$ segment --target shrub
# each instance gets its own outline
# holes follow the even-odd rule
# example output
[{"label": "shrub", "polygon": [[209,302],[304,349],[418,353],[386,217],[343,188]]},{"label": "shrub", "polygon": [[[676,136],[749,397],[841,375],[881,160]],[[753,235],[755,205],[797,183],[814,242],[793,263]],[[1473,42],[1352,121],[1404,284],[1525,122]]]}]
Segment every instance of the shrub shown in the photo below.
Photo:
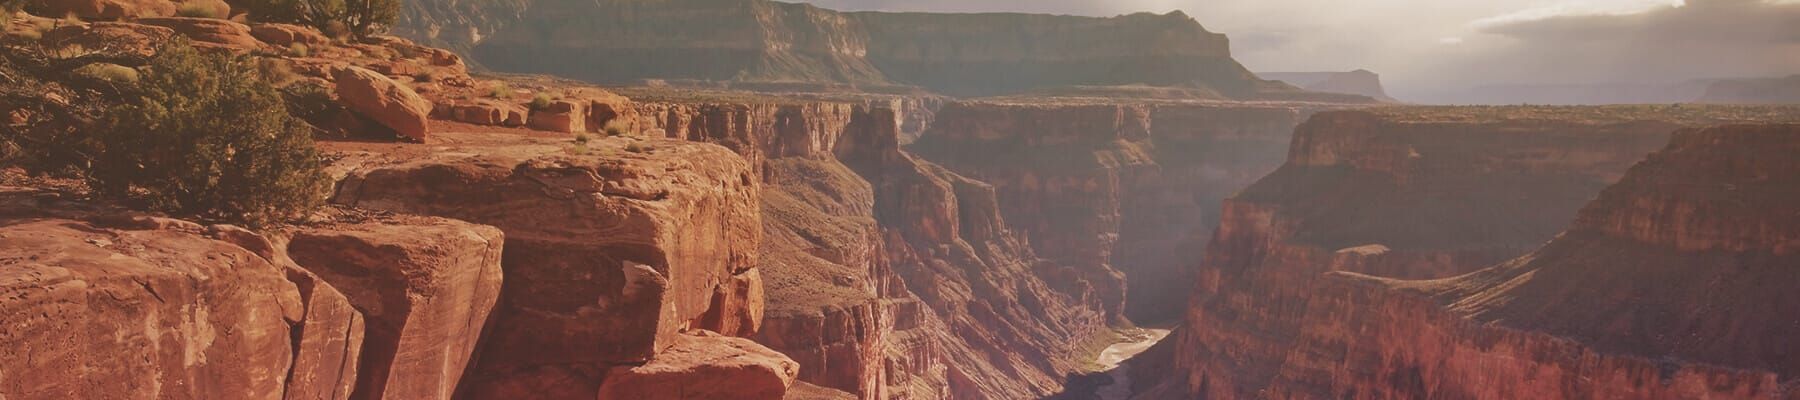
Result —
[{"label": "shrub", "polygon": [[310,53],[310,49],[305,44],[299,43],[291,43],[287,49],[286,54],[291,57],[308,57]]},{"label": "shrub", "polygon": [[577,133],[573,139],[576,143],[584,145],[591,141],[591,137],[584,132],[582,133]]},{"label": "shrub", "polygon": [[89,175],[90,186],[101,196],[141,200],[151,209],[260,226],[302,216],[320,205],[329,186],[306,125],[287,112],[288,106],[250,63],[226,54],[201,54],[182,39],[160,47],[141,78],[138,97],[108,111],[103,119],[104,128],[95,132],[100,151]]},{"label": "shrub", "polygon": [[504,83],[495,83],[489,90],[488,97],[495,98],[500,98],[502,99],[511,97],[513,93],[512,89]]},{"label": "shrub", "polygon": [[535,110],[541,110],[550,106],[553,100],[550,95],[543,93],[536,93],[529,104],[530,109]]},{"label": "shrub", "polygon": [[616,119],[605,123],[603,130],[607,136],[612,137],[624,136],[628,132],[627,128],[623,122]]},{"label": "shrub", "polygon": [[634,153],[646,153],[654,150],[654,148],[647,145],[643,145],[639,143],[634,142],[629,144],[625,147],[626,151]]},{"label": "shrub", "polygon": [[209,18],[218,19],[226,17],[219,9],[199,2],[190,1],[180,4],[177,9],[176,15],[183,17]]},{"label": "shrub", "polygon": [[435,73],[431,71],[422,71],[413,75],[414,80],[420,82],[426,82],[424,83],[434,82],[437,78]]},{"label": "shrub", "polygon": [[140,77],[139,72],[135,69],[117,64],[105,63],[92,63],[73,70],[76,75],[85,79],[108,82],[114,84],[134,84],[138,82]]},{"label": "shrub", "polygon": [[335,36],[342,34],[366,37],[383,32],[396,21],[399,13],[400,0],[245,0],[242,5],[253,19],[259,21],[293,23],[311,25],[328,34]]}]

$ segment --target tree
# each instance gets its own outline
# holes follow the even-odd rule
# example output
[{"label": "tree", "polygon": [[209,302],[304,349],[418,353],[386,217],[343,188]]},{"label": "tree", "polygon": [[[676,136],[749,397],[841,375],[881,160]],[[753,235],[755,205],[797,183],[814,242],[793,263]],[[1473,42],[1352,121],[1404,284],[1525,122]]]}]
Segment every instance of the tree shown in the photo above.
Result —
[{"label": "tree", "polygon": [[289,113],[279,93],[250,63],[228,54],[202,54],[183,39],[162,46],[141,77],[136,98],[107,112],[95,139],[101,149],[89,174],[90,185],[101,196],[142,200],[151,209],[260,226],[301,216],[319,207],[331,183],[322,172],[319,155],[312,143],[310,128]]},{"label": "tree", "polygon": [[313,26],[329,34],[349,34],[361,37],[382,33],[398,19],[400,5],[399,0],[245,0],[243,5],[251,17],[259,21],[302,24]]}]

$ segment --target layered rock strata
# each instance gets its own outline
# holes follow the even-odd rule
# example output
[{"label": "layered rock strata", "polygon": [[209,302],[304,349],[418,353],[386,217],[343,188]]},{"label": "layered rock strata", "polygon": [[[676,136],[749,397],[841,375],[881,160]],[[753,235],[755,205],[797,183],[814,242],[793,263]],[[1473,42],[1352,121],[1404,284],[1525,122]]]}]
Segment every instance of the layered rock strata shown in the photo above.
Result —
[{"label": "layered rock strata", "polygon": [[1064,86],[1133,86],[1193,88],[1192,96],[1211,98],[1260,98],[1269,93],[1298,92],[1288,85],[1260,80],[1231,58],[1226,37],[1203,29],[1193,18],[1179,12],[1158,15],[1143,13],[1106,18],[1025,14],[843,13],[807,5],[768,1],[680,0],[583,2],[567,0],[504,1],[485,6],[448,0],[436,0],[408,7],[398,31],[419,40],[469,49],[476,62],[501,71],[550,74],[603,83],[743,81],[779,91],[781,86],[844,85],[852,90],[894,92],[894,85],[915,85],[940,93],[969,96],[1015,93]]},{"label": "layered rock strata", "polygon": [[[595,141],[587,154],[570,150],[568,142],[518,138],[398,158],[376,154],[346,158],[338,168],[351,169],[333,201],[363,208],[449,217],[493,225],[505,233],[505,291],[465,388],[467,395],[479,398],[594,398],[609,368],[648,362],[680,340],[683,330],[702,329],[750,334],[756,330],[753,316],[763,306],[757,290],[737,290],[756,274],[756,250],[761,236],[755,179],[741,159],[719,147],[666,140],[632,144],[624,138]],[[471,136],[465,143],[497,138]]]},{"label": "layered rock strata", "polygon": [[[1575,398],[1620,393],[1666,397],[1685,392],[1595,381],[1603,374],[1618,377],[1641,376],[1652,364],[1531,334],[1486,329],[1453,314],[1435,311],[1433,302],[1373,289],[1397,278],[1446,278],[1461,275],[1525,253],[1556,236],[1583,205],[1681,126],[1732,118],[1792,119],[1792,109],[1724,109],[1662,114],[1665,120],[1643,120],[1629,110],[1601,108],[1523,109],[1401,109],[1320,114],[1297,129],[1288,164],[1224,204],[1224,219],[1205,252],[1189,313],[1177,334],[1142,361],[1150,372],[1133,374],[1140,397],[1189,396],[1233,398],[1275,395],[1307,398],[1460,397],[1494,398],[1480,382],[1513,382],[1491,373],[1506,370],[1546,379],[1545,396]],[[1753,382],[1731,371],[1680,365],[1678,374],[1664,370],[1662,386],[1676,380]],[[1733,386],[1769,389],[1759,382]],[[1585,257],[1618,256],[1606,250]],[[1332,278],[1352,275],[1382,278]]]},{"label": "layered rock strata", "polygon": [[8,323],[0,335],[7,355],[0,364],[0,394],[10,398],[143,398],[196,399],[223,398],[348,399],[356,381],[358,356],[364,338],[363,319],[342,294],[287,259],[263,237],[231,226],[206,226],[178,220],[134,215],[62,201],[47,193],[7,187],[0,190],[0,263],[7,266],[0,274],[0,309]]},{"label": "layered rock strata", "polygon": [[478,341],[500,294],[502,284],[501,259],[502,233],[496,228],[446,219],[398,216],[368,221],[309,226],[292,233],[286,247],[293,260],[345,294],[367,322],[354,396],[369,399],[442,399],[452,397],[477,347]]},{"label": "layered rock strata", "polygon": [[1166,102],[1106,103],[1028,101],[964,101],[943,106],[932,129],[910,149],[957,172],[994,185],[1003,215],[1030,239],[1038,255],[1078,268],[1096,288],[1110,314],[1148,321],[1172,319],[1179,314],[1193,276],[1188,266],[1210,234],[1222,200],[1280,165],[1291,129],[1321,105],[1245,105]]}]

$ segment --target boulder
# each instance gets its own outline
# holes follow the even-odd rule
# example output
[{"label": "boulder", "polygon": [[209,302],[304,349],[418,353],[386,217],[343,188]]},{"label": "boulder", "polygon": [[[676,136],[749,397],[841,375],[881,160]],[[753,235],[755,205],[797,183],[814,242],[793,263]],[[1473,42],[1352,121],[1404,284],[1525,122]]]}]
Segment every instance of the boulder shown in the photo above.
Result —
[{"label": "boulder", "polygon": [[206,18],[178,17],[159,17],[155,18],[141,18],[135,21],[144,24],[170,28],[175,32],[201,43],[217,45],[234,49],[253,49],[262,47],[262,43],[252,36],[250,27],[241,23],[226,20]]},{"label": "boulder", "polygon": [[524,125],[526,110],[524,106],[503,101],[488,99],[480,99],[470,103],[461,103],[440,105],[441,113],[440,118],[461,122],[480,125],[517,127]]},{"label": "boulder", "polygon": [[471,360],[478,339],[499,296],[502,281],[500,258],[503,236],[497,228],[441,218],[398,216],[362,222],[306,227],[294,233],[287,248],[295,262],[343,291],[353,306],[365,315],[367,327],[356,389],[360,397],[372,399],[447,399],[452,395]]},{"label": "boulder", "polygon": [[706,313],[699,318],[693,326],[702,329],[710,329],[729,336],[749,337],[755,334],[760,328],[764,318],[765,307],[763,279],[759,269],[753,268],[740,274],[734,276],[715,288],[711,304]]},{"label": "boulder", "polygon": [[573,100],[557,100],[544,107],[532,110],[528,123],[532,129],[559,132],[574,133],[587,131],[586,126],[587,103]]},{"label": "boulder", "polygon": [[718,400],[782,400],[798,373],[798,364],[781,354],[746,339],[724,336],[708,331],[698,331],[692,334],[680,336],[674,345],[644,365],[613,367],[600,387],[598,399]]},{"label": "boulder", "polygon": [[173,16],[177,9],[176,3],[166,0],[48,0],[40,2],[42,9],[34,12],[42,15],[53,16],[73,15],[85,19],[114,20],[134,18]]},{"label": "boulder", "polygon": [[433,104],[406,87],[381,74],[359,67],[347,66],[332,72],[339,100],[352,110],[370,118],[393,130],[400,135],[417,140],[424,140],[428,131],[427,119]]},{"label": "boulder", "polygon": [[312,45],[326,44],[331,41],[316,29],[300,25],[273,23],[261,23],[250,26],[250,34],[257,39],[275,46],[287,47],[293,44]]}]

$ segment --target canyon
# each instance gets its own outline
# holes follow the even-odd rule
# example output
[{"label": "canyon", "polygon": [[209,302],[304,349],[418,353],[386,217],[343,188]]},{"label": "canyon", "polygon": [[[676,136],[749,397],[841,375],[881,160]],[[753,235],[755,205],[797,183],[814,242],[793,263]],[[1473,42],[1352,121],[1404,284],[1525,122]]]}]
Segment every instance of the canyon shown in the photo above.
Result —
[{"label": "canyon", "polygon": [[[1704,249],[1642,240],[1665,222],[1697,227],[1717,224],[1663,213],[1713,215],[1709,205],[1663,206],[1619,196],[1644,179],[1645,171],[1674,169],[1710,178],[1683,182],[1779,181],[1794,171],[1775,161],[1723,167],[1717,159],[1668,160],[1670,153],[1721,153],[1684,149],[1700,142],[1737,149],[1735,140],[1777,140],[1785,126],[1699,132],[1681,129],[1732,121],[1792,122],[1781,110],[1644,113],[1646,105],[1610,108],[1407,108],[1321,113],[1297,129],[1287,164],[1225,202],[1223,218],[1205,253],[1186,317],[1174,337],[1134,361],[1132,381],[1141,398],[1238,398],[1268,396],[1302,398],[1504,398],[1527,393],[1536,398],[1683,398],[1708,395],[1732,398],[1782,398],[1778,371],[1721,357],[1768,348],[1758,344],[1693,346],[1723,333],[1668,336],[1666,329],[1706,330],[1757,323],[1759,312],[1734,315],[1730,324],[1678,316],[1692,309],[1786,307],[1779,296],[1761,296],[1759,305],[1728,306],[1725,297],[1699,295],[1680,283],[1705,274],[1690,270],[1720,254],[1689,254]],[[1717,196],[1702,188],[1660,184],[1657,196]],[[1733,202],[1772,202],[1777,193],[1730,193]],[[1642,216],[1628,228],[1604,221],[1619,212]],[[1782,237],[1775,228],[1751,227],[1749,237]],[[1640,341],[1674,340],[1679,346],[1634,345]],[[1742,267],[1757,271],[1761,256],[1749,255]],[[1590,233],[1606,224],[1615,225],[1610,236]],[[1759,290],[1753,285],[1706,290]],[[1736,248],[1753,254],[1775,249]],[[1663,339],[1627,339],[1637,334]]]},{"label": "canyon", "polygon": [[[324,207],[289,224],[255,231],[202,218],[148,213],[34,170],[0,168],[0,341],[0,398],[552,399],[1505,398],[1794,398],[1795,271],[1800,107],[1703,105],[1441,107],[1392,105],[1370,71],[1294,75],[1304,88],[1257,77],[1232,59],[1227,40],[1179,12],[1101,18],[1045,15],[842,12],[765,0],[533,1],[436,0],[404,3],[394,35],[337,41],[308,26],[169,16],[176,5],[145,0],[60,21],[22,14],[0,43],[79,43],[101,52],[154,53],[155,44],[185,36],[196,47],[253,60],[290,85],[314,85],[326,102],[306,114],[332,186]],[[37,111],[0,104],[14,128]],[[40,39],[22,39],[21,26],[47,26]]]}]

